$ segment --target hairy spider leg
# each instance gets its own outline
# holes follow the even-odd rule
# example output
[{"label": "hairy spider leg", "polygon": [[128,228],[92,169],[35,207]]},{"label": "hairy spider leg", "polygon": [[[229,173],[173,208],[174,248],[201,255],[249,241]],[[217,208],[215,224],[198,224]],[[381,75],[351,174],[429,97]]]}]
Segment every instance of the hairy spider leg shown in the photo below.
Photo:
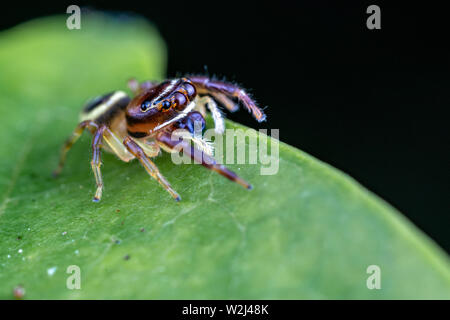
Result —
[{"label": "hairy spider leg", "polygon": [[108,127],[106,127],[103,134],[103,138],[106,143],[114,154],[116,154],[122,161],[127,162],[135,158],[127,149],[123,144],[122,141],[117,134],[116,134]]},{"label": "hairy spider leg", "polygon": [[214,171],[220,174],[230,180],[239,184],[247,189],[252,189],[252,186],[247,182],[241,178],[235,173],[227,168],[223,165],[219,164],[211,157],[202,151],[196,148],[189,144],[186,140],[182,139],[176,140],[172,140],[170,132],[163,132],[155,138],[162,144],[162,147],[175,151],[182,151],[188,156],[196,162],[202,165],[206,168],[210,170]]},{"label": "hairy spider leg", "polygon": [[91,127],[94,131],[95,130],[99,127],[98,126],[95,122],[88,120],[80,122],[74,130],[72,134],[65,142],[62,148],[60,153],[60,157],[58,166],[53,172],[53,176],[57,177],[61,172],[64,166],[68,152],[71,148],[76,142],[87,127]]},{"label": "hairy spider leg", "polygon": [[221,81],[209,79],[208,77],[202,76],[190,76],[189,78],[196,86],[198,90],[198,93],[202,94],[219,93],[223,94],[227,97],[237,98],[246,108],[254,117],[258,122],[263,122],[266,118],[264,113],[261,109],[256,106],[256,104],[243,89],[233,84]]},{"label": "hairy spider leg", "polygon": [[181,200],[181,198],[175,190],[173,190],[170,184],[166,179],[160,172],[156,166],[150,159],[144,151],[131,137],[127,136],[123,141],[123,143],[129,152],[133,154],[140,162],[143,166],[149,175],[159,182],[164,189],[170,193],[173,198],[177,201]]},{"label": "hairy spider leg", "polygon": [[100,201],[101,199],[103,187],[103,181],[100,168],[101,164],[102,164],[101,159],[101,149],[103,138],[103,133],[106,128],[104,125],[99,127],[93,136],[92,144],[93,156],[92,154],[91,166],[95,177],[97,188],[93,201],[96,202]]},{"label": "hairy spider leg", "polygon": [[225,95],[221,93],[212,92],[214,93],[210,93],[213,98],[226,108],[229,112],[233,113],[239,110],[239,105]]}]

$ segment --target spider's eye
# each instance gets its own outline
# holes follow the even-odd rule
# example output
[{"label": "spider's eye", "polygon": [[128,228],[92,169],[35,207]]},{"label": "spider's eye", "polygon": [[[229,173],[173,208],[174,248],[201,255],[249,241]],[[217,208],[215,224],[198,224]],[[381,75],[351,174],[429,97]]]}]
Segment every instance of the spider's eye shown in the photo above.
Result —
[{"label": "spider's eye", "polygon": [[141,105],[140,107],[141,111],[145,112],[146,110],[150,108],[151,104],[150,101],[144,101]]},{"label": "spider's eye", "polygon": [[171,104],[168,100],[164,100],[161,105],[163,111],[166,111],[170,109],[171,105]]}]

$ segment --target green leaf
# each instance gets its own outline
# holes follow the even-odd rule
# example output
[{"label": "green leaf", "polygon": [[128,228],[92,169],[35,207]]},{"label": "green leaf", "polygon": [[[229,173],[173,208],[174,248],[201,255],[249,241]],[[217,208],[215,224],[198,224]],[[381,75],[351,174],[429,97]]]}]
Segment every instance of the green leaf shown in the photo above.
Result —
[{"label": "green leaf", "polygon": [[[233,170],[253,184],[254,190],[248,191],[197,165],[174,165],[167,153],[154,161],[184,200],[176,204],[155,181],[149,178],[138,162],[124,163],[111,154],[104,154],[102,170],[105,182],[104,197],[100,203],[91,202],[95,187],[90,167],[90,139],[87,133],[69,154],[67,165],[59,179],[52,179],[51,172],[56,167],[60,145],[77,124],[77,112],[88,98],[117,89],[125,89],[128,78],[163,78],[165,68],[165,46],[155,29],[138,18],[115,19],[99,14],[83,15],[82,30],[67,30],[64,17],[52,17],[30,22],[2,33],[0,37],[0,131],[2,138],[0,152],[0,298],[13,298],[13,288],[20,284],[26,289],[25,298],[36,299],[121,298],[180,299],[363,299],[450,298],[450,270],[448,256],[399,213],[344,174],[290,146],[280,143],[279,172],[275,175],[260,175],[260,165],[229,165]],[[75,264],[81,269],[81,290],[70,290],[66,287],[67,267]],[[381,268],[381,289],[369,290],[366,285],[367,267],[375,264]],[[243,128],[239,125],[228,122],[228,128]]]}]

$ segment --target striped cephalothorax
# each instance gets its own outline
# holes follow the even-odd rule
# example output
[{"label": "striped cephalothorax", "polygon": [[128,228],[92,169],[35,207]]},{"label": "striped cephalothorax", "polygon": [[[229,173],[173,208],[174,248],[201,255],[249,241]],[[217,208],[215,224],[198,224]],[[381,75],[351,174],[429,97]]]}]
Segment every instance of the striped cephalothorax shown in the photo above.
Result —
[{"label": "striped cephalothorax", "polygon": [[131,136],[137,138],[145,137],[154,133],[186,117],[189,112],[193,111],[196,105],[195,99],[197,94],[195,87],[187,78],[167,81],[142,92],[135,96],[129,104],[126,110],[126,118],[128,131]]},{"label": "striped cephalothorax", "polygon": [[[265,116],[252,99],[239,87],[231,83],[209,79],[203,76],[193,76],[189,78],[174,79],[158,83],[148,81],[140,83],[133,79],[129,81],[129,87],[135,96],[131,99],[124,91],[116,91],[90,100],[80,114],[80,122],[62,148],[59,165],[54,174],[58,176],[64,165],[67,152],[86,128],[93,134],[92,147],[93,152],[91,164],[97,184],[97,189],[93,200],[97,202],[102,198],[103,182],[100,169],[101,163],[101,148],[114,153],[122,160],[127,162],[135,158],[139,160],[149,175],[156,179],[177,201],[181,198],[160,172],[151,159],[159,154],[162,149],[168,152],[181,151],[205,167],[218,173],[250,190],[251,185],[212,158],[212,148],[194,129],[200,127],[203,131],[205,124],[206,108],[210,111],[215,124],[215,131],[222,134],[225,128],[222,113],[218,107],[218,103],[232,113],[238,109],[237,99],[260,122],[265,120]],[[188,139],[173,138],[172,133],[176,130],[186,131]]]}]

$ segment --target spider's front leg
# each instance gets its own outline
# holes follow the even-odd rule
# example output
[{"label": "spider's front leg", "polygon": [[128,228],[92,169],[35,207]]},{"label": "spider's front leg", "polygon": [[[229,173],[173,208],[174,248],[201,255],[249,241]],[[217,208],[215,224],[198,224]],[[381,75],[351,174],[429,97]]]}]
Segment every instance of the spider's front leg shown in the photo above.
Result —
[{"label": "spider's front leg", "polygon": [[188,156],[193,160],[208,169],[216,172],[220,174],[230,180],[239,184],[247,189],[252,189],[252,186],[247,182],[241,178],[235,173],[227,168],[223,165],[217,163],[213,158],[202,151],[189,144],[186,140],[182,139],[172,140],[171,134],[168,132],[163,132],[156,137],[157,141],[164,147],[175,152],[183,150],[181,151]]},{"label": "spider's front leg", "polygon": [[170,193],[173,198],[177,201],[181,200],[181,198],[175,190],[173,190],[170,184],[166,179],[160,172],[159,170],[146,154],[144,151],[131,137],[127,136],[123,141],[123,144],[131,154],[133,154],[141,163],[149,175],[151,176],[161,184],[164,189]]},{"label": "spider's front leg", "polygon": [[215,126],[215,132],[219,134],[223,134],[225,130],[224,118],[219,108],[214,100],[214,99],[209,96],[202,96],[204,97],[199,97],[198,100],[199,110],[203,117],[205,117],[204,111],[205,107],[203,106],[205,106],[210,110]]},{"label": "spider's front leg", "polygon": [[262,122],[266,119],[266,115],[263,112],[243,89],[236,85],[231,83],[215,80],[209,78],[204,76],[190,76],[189,79],[197,86],[198,93],[203,94],[210,94],[216,98],[219,102],[223,103],[225,107],[231,111],[235,111],[235,106],[232,106],[229,98],[235,98],[239,100],[245,107],[254,117],[258,122]]}]

